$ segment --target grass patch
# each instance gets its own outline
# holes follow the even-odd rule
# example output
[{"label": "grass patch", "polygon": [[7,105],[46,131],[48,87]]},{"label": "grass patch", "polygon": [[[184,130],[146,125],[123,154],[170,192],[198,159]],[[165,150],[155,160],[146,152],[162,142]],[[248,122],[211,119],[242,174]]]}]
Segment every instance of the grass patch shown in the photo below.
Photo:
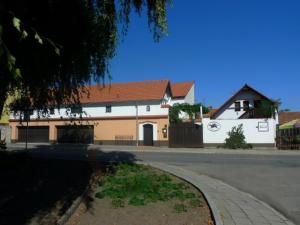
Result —
[{"label": "grass patch", "polygon": [[164,173],[158,171],[150,167],[136,164],[118,164],[109,168],[108,175],[101,178],[98,182],[97,192],[94,197],[101,198],[108,198],[112,199],[112,206],[115,208],[123,207],[127,204],[135,206],[141,206],[159,201],[166,201],[174,199],[180,202],[174,206],[174,212],[186,212],[188,207],[194,208],[202,206],[201,201],[201,197],[191,191],[191,187],[187,184],[183,182],[177,181],[172,177]]},{"label": "grass patch", "polygon": [[176,213],[180,213],[188,211],[187,210],[187,206],[181,203],[179,204],[175,204],[174,207],[174,212]]}]

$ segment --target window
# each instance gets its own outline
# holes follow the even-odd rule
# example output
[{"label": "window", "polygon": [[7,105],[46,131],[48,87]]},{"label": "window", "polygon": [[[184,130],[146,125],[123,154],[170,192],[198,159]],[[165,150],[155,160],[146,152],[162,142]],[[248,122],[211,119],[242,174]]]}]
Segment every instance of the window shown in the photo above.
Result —
[{"label": "window", "polygon": [[243,109],[244,111],[248,111],[249,109],[249,101],[243,101]]},{"label": "window", "polygon": [[78,106],[74,107],[71,108],[71,113],[74,114],[81,114],[82,112],[82,107]]},{"label": "window", "polygon": [[106,113],[111,113],[112,107],[110,106],[106,106]]},{"label": "window", "polygon": [[149,112],[150,112],[150,105],[147,105],[146,107],[146,111]]},{"label": "window", "polygon": [[49,112],[50,110],[50,115],[54,115],[55,113],[55,112],[54,108],[50,108]]},{"label": "window", "polygon": [[235,111],[240,111],[241,110],[241,106],[240,102],[235,102]]}]

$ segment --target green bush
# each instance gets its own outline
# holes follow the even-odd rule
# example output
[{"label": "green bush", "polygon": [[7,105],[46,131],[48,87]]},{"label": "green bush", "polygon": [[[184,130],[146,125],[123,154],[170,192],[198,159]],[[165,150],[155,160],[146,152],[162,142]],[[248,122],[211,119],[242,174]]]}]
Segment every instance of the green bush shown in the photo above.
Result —
[{"label": "green bush", "polygon": [[228,135],[229,137],[225,139],[225,143],[223,146],[224,148],[233,149],[247,149],[252,148],[252,145],[246,143],[244,134],[243,129],[243,125],[241,124],[237,126],[234,126],[228,133]]}]

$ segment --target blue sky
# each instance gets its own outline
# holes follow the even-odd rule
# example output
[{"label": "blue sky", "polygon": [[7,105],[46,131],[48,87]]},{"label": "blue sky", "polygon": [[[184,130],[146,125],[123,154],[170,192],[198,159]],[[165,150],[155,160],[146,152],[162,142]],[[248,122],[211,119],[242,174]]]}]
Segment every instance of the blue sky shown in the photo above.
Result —
[{"label": "blue sky", "polygon": [[282,102],[282,107],[295,111],[300,109],[300,1],[292,0],[285,1],[281,0],[193,0],[186,1],[180,0],[173,0],[173,6],[168,10],[169,30],[169,35],[163,38],[159,43],[155,43],[149,31],[146,16],[138,17],[133,14],[128,33],[118,48],[116,57],[111,61],[110,70],[113,78],[112,82],[118,82],[161,79],[169,79],[175,82],[189,80],[194,80],[196,84],[196,102],[203,102],[214,107],[218,107],[243,85],[247,83],[271,98],[276,99],[280,98]]}]

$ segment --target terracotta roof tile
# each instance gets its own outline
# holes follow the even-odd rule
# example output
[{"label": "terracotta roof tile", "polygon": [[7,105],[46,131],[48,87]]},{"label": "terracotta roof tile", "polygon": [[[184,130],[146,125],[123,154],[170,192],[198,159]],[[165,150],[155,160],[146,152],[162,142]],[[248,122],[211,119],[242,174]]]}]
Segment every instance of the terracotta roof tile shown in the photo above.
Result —
[{"label": "terracotta roof tile", "polygon": [[208,113],[204,114],[203,115],[204,118],[209,118],[219,109],[210,109],[210,111]]},{"label": "terracotta roof tile", "polygon": [[280,113],[279,114],[279,124],[282,124],[296,119],[300,119],[300,112],[282,112]]},{"label": "terracotta roof tile", "polygon": [[191,88],[194,84],[193,80],[188,82],[184,82],[176,83],[171,84],[171,86],[172,94],[174,98],[185,97],[188,93]]},{"label": "terracotta roof tile", "polygon": [[132,82],[124,83],[115,83],[103,85],[101,84],[90,86],[86,89],[89,91],[89,94],[82,94],[81,103],[103,103],[118,102],[135,101],[158,100],[162,100],[166,91],[169,86],[169,80],[155,80],[153,81]]}]

